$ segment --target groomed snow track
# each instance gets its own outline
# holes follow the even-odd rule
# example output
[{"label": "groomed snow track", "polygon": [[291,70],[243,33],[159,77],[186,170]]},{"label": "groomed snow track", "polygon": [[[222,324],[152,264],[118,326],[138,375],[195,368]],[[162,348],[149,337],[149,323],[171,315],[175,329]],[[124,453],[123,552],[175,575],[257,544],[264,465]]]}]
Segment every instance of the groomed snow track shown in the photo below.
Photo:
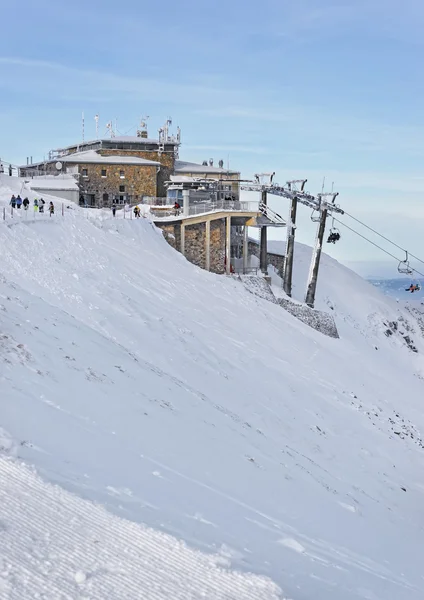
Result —
[{"label": "groomed snow track", "polygon": [[226,565],[223,557],[207,555],[188,549],[185,544],[167,535],[111,515],[101,507],[72,495],[59,487],[44,483],[32,470],[11,458],[0,458],[0,600],[69,600],[94,598],[104,600],[198,600],[202,599],[227,600],[275,600],[280,597],[277,587],[266,578],[225,570]]}]

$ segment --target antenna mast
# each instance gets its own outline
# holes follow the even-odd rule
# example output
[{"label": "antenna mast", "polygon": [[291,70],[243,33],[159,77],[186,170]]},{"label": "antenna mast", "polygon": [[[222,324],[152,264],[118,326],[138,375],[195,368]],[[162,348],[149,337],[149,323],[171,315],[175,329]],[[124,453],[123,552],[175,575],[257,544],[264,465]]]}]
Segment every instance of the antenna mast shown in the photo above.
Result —
[{"label": "antenna mast", "polygon": [[99,128],[99,116],[97,113],[94,118],[95,122],[96,134],[96,139],[98,139],[99,135],[98,136]]}]

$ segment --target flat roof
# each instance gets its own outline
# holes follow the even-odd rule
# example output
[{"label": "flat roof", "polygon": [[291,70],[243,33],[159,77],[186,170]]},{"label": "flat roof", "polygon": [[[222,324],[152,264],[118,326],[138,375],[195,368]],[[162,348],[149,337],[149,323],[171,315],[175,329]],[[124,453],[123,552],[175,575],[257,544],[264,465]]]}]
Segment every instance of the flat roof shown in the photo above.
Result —
[{"label": "flat roof", "polygon": [[204,174],[220,174],[225,175],[234,174],[238,174],[241,172],[223,168],[195,163],[179,160],[175,160],[175,173],[184,173],[186,172]]},{"label": "flat roof", "polygon": [[104,156],[93,150],[87,150],[89,151],[78,152],[61,157],[54,162],[64,162],[71,163],[76,162],[83,163],[87,162],[91,163],[120,164],[131,164],[147,166],[160,166],[160,162],[145,159],[133,156],[110,155]]},{"label": "flat roof", "polygon": [[127,156],[115,155],[103,156],[92,150],[88,150],[86,151],[73,153],[56,159],[27,165],[19,166],[23,170],[42,165],[46,162],[50,164],[58,162],[67,163],[117,164],[126,164],[144,166],[160,166],[161,163],[133,156]]},{"label": "flat roof", "polygon": [[[75,143],[58,149],[55,151],[62,151],[77,147],[83,147],[95,144],[102,144],[106,145],[119,143],[123,144],[127,143],[143,145],[151,144],[154,145],[158,145],[161,143],[158,139],[152,138],[145,138],[137,136],[125,136],[118,136],[98,139]],[[165,146],[170,145],[174,146],[181,144],[176,139],[172,139],[172,135],[169,140],[165,142],[163,142]]]}]

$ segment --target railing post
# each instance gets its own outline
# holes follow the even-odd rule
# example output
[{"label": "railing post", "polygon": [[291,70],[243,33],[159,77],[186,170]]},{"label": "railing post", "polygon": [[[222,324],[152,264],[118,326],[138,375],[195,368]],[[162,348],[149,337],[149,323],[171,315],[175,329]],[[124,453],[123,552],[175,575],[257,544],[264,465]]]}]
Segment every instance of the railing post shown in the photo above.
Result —
[{"label": "railing post", "polygon": [[226,219],[226,249],[225,247],[226,255],[226,274],[229,275],[231,274],[231,216],[227,216]]},{"label": "railing post", "polygon": [[[6,218],[6,209],[7,208],[3,207],[3,220],[7,219]],[[11,210],[13,211],[13,207]],[[13,217],[13,214],[12,215]]]},{"label": "railing post", "polygon": [[248,227],[245,223],[244,227],[243,248],[243,274],[247,274],[248,254]]},{"label": "railing post", "polygon": [[205,269],[210,272],[210,230],[211,222],[208,218],[205,223],[205,247],[206,245],[205,252],[206,253],[205,260]]},{"label": "railing post", "polygon": [[62,216],[64,216],[64,203],[62,203]]},{"label": "railing post", "polygon": [[183,214],[184,216],[188,216],[189,214],[189,189],[183,189]]}]

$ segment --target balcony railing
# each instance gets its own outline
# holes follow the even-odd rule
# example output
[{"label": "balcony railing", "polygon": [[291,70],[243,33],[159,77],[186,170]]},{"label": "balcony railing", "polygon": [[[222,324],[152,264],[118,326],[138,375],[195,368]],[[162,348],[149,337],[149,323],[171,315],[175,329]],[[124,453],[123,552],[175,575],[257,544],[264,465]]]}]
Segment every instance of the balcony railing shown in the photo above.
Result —
[{"label": "balcony railing", "polygon": [[[221,201],[196,203],[189,204],[189,216],[204,214],[212,212],[227,211],[258,212],[258,202],[248,202],[223,200]],[[179,209],[169,206],[162,208],[151,208],[150,213],[157,218],[166,218],[183,216],[183,206]]]}]

